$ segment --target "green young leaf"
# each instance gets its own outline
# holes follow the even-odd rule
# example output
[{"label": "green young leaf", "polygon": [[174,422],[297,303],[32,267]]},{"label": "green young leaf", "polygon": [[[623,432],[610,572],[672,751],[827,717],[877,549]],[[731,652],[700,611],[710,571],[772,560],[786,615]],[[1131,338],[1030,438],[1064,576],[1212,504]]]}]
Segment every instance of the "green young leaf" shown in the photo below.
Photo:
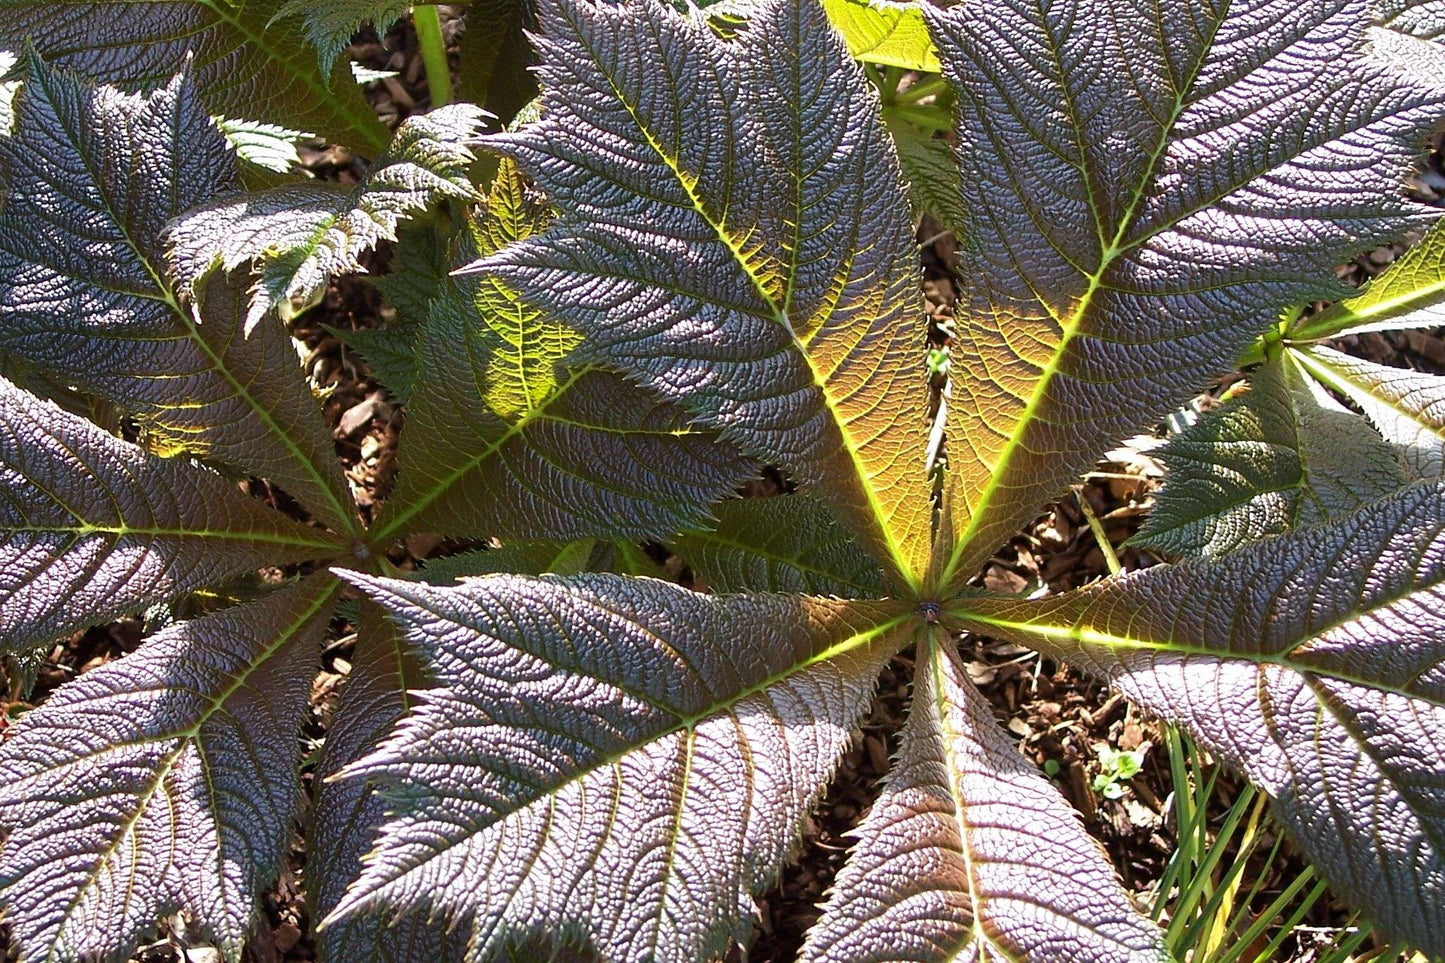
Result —
[{"label": "green young leaf", "polygon": [[[373,749],[410,706],[410,692],[423,684],[422,672],[382,609],[370,600],[362,601],[352,662],[327,729],[326,739],[316,774],[316,795],[308,827],[306,878],[308,903],[313,919],[323,919],[339,904],[349,883],[357,877],[388,808],[387,800],[363,780],[329,778]],[[440,921],[428,921],[425,914],[413,913],[394,920],[377,914],[351,916],[317,934],[317,950],[321,963],[461,963],[466,957],[466,930],[447,931]]]},{"label": "green young leaf", "polygon": [[908,185],[908,198],[915,217],[927,213],[962,243],[964,238],[963,232],[968,219],[963,203],[959,168],[951,146],[945,141],[905,123],[890,126],[898,152],[901,168]]},{"label": "green young leaf", "polygon": [[917,618],[907,603],[859,603],[781,596],[712,597],[654,580],[601,576],[538,580],[499,575],[444,588],[346,573],[346,577],[387,608],[440,683],[372,754],[344,771],[382,785],[392,811],[360,876],[323,927],[377,908],[431,913],[469,929],[472,959],[489,959],[504,945],[551,939],[582,947],[603,963],[702,963],[720,956],[749,930],[748,897],[772,882],[867,706],[876,674],[900,641],[898,627]]},{"label": "green young leaf", "polygon": [[162,231],[170,220],[232,181],[233,162],[184,73],[146,98],[86,84],[32,57],[14,135],[0,140],[0,180],[5,186],[0,212],[0,348],[57,378],[113,401],[139,419],[152,449],[170,454],[184,450],[272,480],[340,531],[354,526],[355,511],[329,436],[285,332],[277,329],[246,340],[240,322],[245,298],[219,280],[200,290],[194,304],[178,298],[166,277]]},{"label": "green young leaf", "polygon": [[1263,542],[1224,556],[1149,569],[1066,595],[1031,603],[1001,598],[968,597],[951,604],[948,614],[964,627],[1018,642],[1106,677],[1139,705],[1189,729],[1204,747],[1243,771],[1275,800],[1275,814],[1341,897],[1367,910],[1387,939],[1408,941],[1432,956],[1445,949],[1445,774],[1440,764],[1445,727],[1445,485],[1422,483],[1331,523]]},{"label": "green young leaf", "polygon": [[0,50],[0,137],[8,136],[12,131],[15,122],[14,99],[20,87],[19,80],[4,80],[15,68],[18,58],[12,51]]},{"label": "green young leaf", "polygon": [[917,71],[939,72],[940,64],[919,2],[897,2],[893,0],[821,0],[832,26],[841,34],[851,55],[859,60]]},{"label": "green young leaf", "polygon": [[542,118],[493,142],[517,158],[562,213],[550,231],[485,258],[477,267],[574,326],[587,338],[587,356],[620,369],[723,431],[750,454],[786,466],[905,583],[919,585],[928,555],[931,521],[924,455],[927,429],[922,364],[924,326],[915,249],[896,156],[879,117],[878,96],[813,3],[766,1],[734,42],[722,39],[702,22],[653,3],[593,4],[585,0],[559,0],[541,5]]},{"label": "green young leaf", "polygon": [[354,186],[317,182],[282,186],[268,191],[220,198],[187,212],[169,229],[170,263],[183,290],[189,290],[199,279],[218,266],[229,272],[243,265],[253,265],[260,273],[245,322],[248,335],[270,310],[280,310],[283,316],[312,305],[334,276],[364,270],[358,258],[382,240],[396,240],[396,225],[445,197],[465,201],[477,199],[467,175],[484,115],[473,105],[456,104],[407,119],[398,130],[392,144]]},{"label": "green young leaf", "polygon": [[46,58],[95,80],[135,92],[162,86],[189,57],[198,91],[208,113],[315,131],[326,140],[366,151],[380,151],[388,136],[343,63],[327,76],[318,71],[312,53],[290,36],[285,26],[273,26],[281,0],[0,0],[0,45],[16,50],[29,41]]},{"label": "green young leaf", "polygon": [[460,98],[479,104],[495,115],[503,125],[510,123],[520,110],[536,96],[537,84],[529,69],[534,56],[526,32],[535,29],[536,23],[530,0],[473,0],[466,9],[465,25],[458,42],[458,89]]},{"label": "green young leaf", "polygon": [[20,721],[0,748],[0,826],[7,834],[0,856],[0,890],[15,946],[26,961],[125,960],[161,917],[179,909],[189,915],[227,961],[239,962],[259,901],[280,870],[300,797],[297,732],[306,706],[315,657],[339,585],[324,574],[258,601],[160,631],[132,655],[100,667],[63,686]]},{"label": "green young leaf", "polygon": [[0,649],[17,651],[209,585],[258,566],[340,555],[345,543],[324,531],[299,525],[210,472],[178,460],[162,460],[0,379],[0,614]]},{"label": "green young leaf", "polygon": [[858,839],[801,954],[801,963],[949,963],[956,960],[1002,961],[1051,960],[1157,963],[1169,959],[1161,930],[1134,909],[1099,844],[1084,830],[1077,813],[1002,731],[987,702],[969,680],[950,639],[929,636],[920,642],[911,708],[898,753],[883,792],[856,833]]},{"label": "green young leaf", "polygon": [[1277,320],[1281,306],[1340,295],[1334,265],[1436,214],[1406,199],[1400,185],[1445,103],[1445,88],[1422,78],[1441,72],[1443,52],[1428,42],[1370,25],[1374,14],[1356,2],[1321,5],[1180,3],[1166,15],[1138,5],[1039,4],[1005,0],[926,11],[959,107],[958,130],[968,228],[948,415],[949,510],[955,526],[944,583],[961,586],[991,553],[1119,438],[1135,433],[1228,366],[1249,342]]},{"label": "green young leaf", "polygon": [[419,575],[422,580],[435,585],[448,585],[460,579],[484,575],[509,573],[528,575],[576,575],[586,572],[597,545],[595,539],[580,539],[575,541],[561,542],[551,540],[510,542],[497,548],[472,551],[426,561]]},{"label": "green young leaf", "polygon": [[[700,521],[708,506],[724,497],[753,472],[753,465],[711,431],[691,426],[683,411],[602,370],[564,366],[580,338],[552,315],[527,305],[498,278],[451,278],[431,306],[429,323],[418,343],[418,368],[429,373],[411,398],[397,489],[375,524],[378,542],[410,530],[469,537],[573,539],[586,536],[659,537]],[[499,171],[486,213],[463,241],[459,264],[529,237],[545,223],[545,215],[526,198],[516,167],[507,161]]]},{"label": "green young leaf", "polygon": [[287,174],[301,167],[301,160],[296,148],[297,141],[315,136],[314,134],[275,125],[252,121],[217,118],[216,125],[240,160],[272,174]]},{"label": "green young leaf", "polygon": [[1153,511],[1132,543],[1173,556],[1219,555],[1266,536],[1336,517],[1406,487],[1408,479],[1388,444],[1364,420],[1317,393],[1288,353],[1282,352],[1252,374],[1250,391],[1212,412],[1165,445],[1157,454],[1170,470]]},{"label": "green young leaf", "polygon": [[1288,340],[1301,342],[1381,330],[1445,326],[1445,225],[1437,225],[1383,272],[1367,284],[1360,295],[1337,302],[1328,309],[1290,324],[1286,334]]},{"label": "green young leaf", "polygon": [[385,37],[388,30],[408,10],[409,4],[398,0],[285,0],[272,19],[285,22],[286,18],[298,17],[302,20],[307,38],[316,49],[320,72],[324,76],[333,76],[337,59],[364,24],[372,24],[378,37]]},{"label": "green young leaf", "polygon": [[1395,445],[1405,465],[1419,479],[1445,476],[1445,378],[1416,371],[1379,365],[1321,347],[1289,352],[1297,363],[1322,383],[1356,403],[1388,441]]},{"label": "green young leaf", "polygon": [[776,497],[728,500],[716,506],[717,524],[709,531],[685,532],[674,540],[675,549],[714,592],[758,591],[787,592],[848,597],[875,597],[884,593],[883,577],[878,565],[820,503],[800,494]]}]

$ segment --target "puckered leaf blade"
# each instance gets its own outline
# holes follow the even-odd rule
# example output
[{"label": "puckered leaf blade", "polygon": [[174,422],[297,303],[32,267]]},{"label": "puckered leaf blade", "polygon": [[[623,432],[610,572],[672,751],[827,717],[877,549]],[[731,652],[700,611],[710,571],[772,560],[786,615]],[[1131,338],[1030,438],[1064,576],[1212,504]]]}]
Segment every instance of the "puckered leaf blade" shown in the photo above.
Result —
[{"label": "puckered leaf blade", "polygon": [[855,835],[858,839],[800,956],[803,963],[922,963],[1042,961],[1167,961],[1162,932],[1132,906],[1104,852],[1084,829],[1075,810],[1002,732],[987,702],[968,679],[950,639],[930,638],[921,641],[908,720],[886,787]]},{"label": "puckered leaf blade", "polygon": [[860,60],[918,71],[939,72],[940,64],[919,3],[890,0],[822,0],[828,19],[844,39],[851,55]]},{"label": "puckered leaf blade", "polygon": [[305,527],[241,493],[229,481],[180,460],[162,460],[0,379],[0,648],[19,652],[73,631],[209,585],[257,567],[341,554],[345,542],[321,530]]},{"label": "puckered leaf blade", "polygon": [[408,4],[399,0],[284,0],[275,18],[299,17],[302,21],[307,38],[316,49],[320,71],[323,76],[331,75],[337,59],[364,24],[372,25],[378,37],[385,37],[389,28],[407,12]]},{"label": "puckered leaf blade", "polygon": [[269,311],[309,306],[334,276],[363,270],[359,257],[383,240],[395,240],[397,224],[443,197],[466,201],[477,198],[466,175],[484,116],[478,107],[457,103],[405,120],[388,149],[357,184],[350,187],[321,182],[280,186],[268,191],[224,197],[188,211],[168,230],[171,266],[183,289],[189,290],[198,279],[217,266],[229,272],[242,265],[254,265],[259,274],[245,323],[248,334]]},{"label": "puckered leaf blade", "polygon": [[1420,479],[1445,476],[1445,378],[1427,373],[1381,365],[1322,347],[1290,352],[1301,366],[1326,386],[1339,392],[1358,406],[1388,441],[1394,444],[1406,466]]},{"label": "puckered leaf blade", "polygon": [[218,280],[198,292],[195,304],[180,300],[166,278],[163,232],[168,221],[233,182],[232,161],[184,73],[146,98],[90,85],[32,58],[27,82],[20,96],[17,132],[0,141],[0,348],[57,378],[111,400],[138,417],[154,450],[187,451],[269,478],[339,530],[348,530],[356,514],[329,437],[285,331],[272,331],[248,340],[243,337],[237,292]]},{"label": "puckered leaf blade", "polygon": [[[327,734],[316,776],[316,795],[306,836],[308,851],[306,876],[309,905],[314,919],[323,919],[339,904],[349,883],[358,875],[387,810],[387,800],[364,780],[328,778],[372,750],[410,706],[410,689],[420,688],[425,680],[413,654],[405,648],[395,626],[376,603],[363,599],[352,663],[327,729]],[[317,952],[322,963],[458,963],[465,958],[466,930],[447,931],[441,921],[429,921],[424,913],[411,913],[399,920],[385,921],[377,914],[351,916],[317,934]]]},{"label": "puckered leaf blade", "polygon": [[926,6],[945,71],[957,94],[970,250],[953,359],[948,448],[956,537],[947,582],[958,586],[1013,532],[1116,439],[1133,433],[1216,374],[1287,305],[1340,295],[1332,266],[1430,216],[1400,190],[1425,134],[1438,120],[1445,91],[1400,64],[1443,56],[1427,42],[1372,26],[1376,10],[1364,0],[1338,0],[1309,7],[1264,1],[1250,4],[1171,3],[1164,7],[1089,3],[960,5],[941,12]]},{"label": "puckered leaf blade", "polygon": [[106,664],[63,686],[20,721],[0,750],[0,825],[8,834],[0,854],[0,897],[22,956],[37,963],[125,960],[162,915],[185,910],[228,961],[239,961],[260,897],[281,868],[292,819],[300,801],[297,731],[304,713],[314,661],[338,586],[324,575],[263,599],[164,630],[123,660]]},{"label": "puckered leaf blade", "polygon": [[286,27],[270,27],[284,0],[111,0],[107,3],[71,0],[0,0],[0,44],[17,49],[28,40],[47,58],[95,80],[135,92],[163,85],[190,55],[199,92],[209,113],[312,130],[330,141],[376,152],[386,145],[387,133],[343,64],[326,76],[318,71],[311,51],[286,36]]},{"label": "puckered leaf blade", "polygon": [[1253,372],[1247,393],[1226,403],[1168,442],[1157,454],[1170,471],[1152,512],[1132,543],[1173,556],[1220,555],[1257,539],[1337,517],[1407,486],[1407,477],[1390,446],[1362,418],[1319,394],[1287,352],[1282,352]]},{"label": "puckered leaf blade", "polygon": [[1429,955],[1445,952],[1445,714],[1445,486],[1421,483],[1335,522],[1278,537],[1224,556],[1151,569],[1062,596],[1032,603],[1002,598],[962,598],[950,609],[964,627],[1015,640],[1105,676],[1140,705],[1190,729],[1204,746],[1240,769],[1275,799],[1275,813],[1341,896],[1366,909],[1386,936],[1416,944]]},{"label": "puckered leaf blade", "polygon": [[[411,397],[397,489],[377,521],[378,539],[415,529],[468,537],[575,539],[588,536],[661,537],[701,520],[710,505],[728,495],[755,467],[713,431],[693,426],[683,410],[609,372],[586,366],[568,368],[567,362],[581,338],[550,313],[529,305],[497,277],[446,278],[430,305],[429,321],[416,342],[418,370],[428,372]],[[534,235],[547,219],[526,197],[515,164],[502,162],[484,215],[460,242],[459,265]]]},{"label": "puckered leaf blade", "polygon": [[715,507],[717,522],[710,530],[683,533],[672,541],[679,554],[714,592],[762,591],[863,598],[876,597],[885,591],[880,567],[821,504],[801,494],[776,497],[729,500]]},{"label": "puckered leaf blade", "polygon": [[931,517],[923,456],[926,429],[921,365],[923,329],[916,260],[896,157],[879,118],[878,98],[814,3],[764,3],[735,42],[722,40],[698,19],[682,17],[652,0],[616,5],[556,0],[541,5],[543,119],[495,142],[517,157],[562,213],[552,230],[485,259],[479,266],[574,325],[587,339],[587,351],[721,428],[751,454],[789,467],[904,581],[918,583],[928,552]]},{"label": "puckered leaf blade", "polygon": [[603,961],[701,962],[719,955],[747,932],[751,895],[772,880],[867,705],[876,673],[897,643],[896,628],[915,618],[906,604],[843,602],[783,596],[711,597],[653,580],[598,575],[548,581],[498,575],[447,588],[347,574],[393,614],[409,643],[425,656],[440,684],[379,748],[347,771],[388,786],[394,811],[360,877],[331,919],[381,906],[410,911],[423,906],[472,928],[470,960],[483,960],[505,943],[552,939],[582,947]]}]

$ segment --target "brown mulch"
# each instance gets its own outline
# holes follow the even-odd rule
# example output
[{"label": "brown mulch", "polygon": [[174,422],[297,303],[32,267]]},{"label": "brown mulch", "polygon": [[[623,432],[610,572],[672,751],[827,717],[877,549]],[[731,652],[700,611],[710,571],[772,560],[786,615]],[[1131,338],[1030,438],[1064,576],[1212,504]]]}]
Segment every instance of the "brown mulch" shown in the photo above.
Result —
[{"label": "brown mulch", "polygon": [[[1172,788],[1160,727],[1125,701],[1066,666],[1048,663],[1031,651],[986,639],[966,639],[961,646],[971,677],[989,699],[1001,724],[1019,740],[1022,753],[1056,773],[1055,782],[1108,853],[1131,891],[1144,895],[1159,878],[1174,846],[1169,799]],[[848,836],[877,796],[907,710],[912,653],[894,658],[882,676],[869,713],[817,812],[807,820],[797,857],[759,902],[757,936],[747,955],[749,963],[791,963],[852,843]],[[347,477],[367,520],[393,484],[405,413],[371,375],[363,360],[326,330],[366,328],[382,324],[390,310],[367,283],[348,277],[331,286],[322,304],[293,324],[306,372],[324,396],[323,408]],[[1162,475],[1148,439],[1135,439],[1110,453],[1080,485],[1001,549],[979,575],[978,583],[999,592],[1064,591],[1108,576],[1108,564],[1080,505],[1084,499],[1117,547],[1141,525]],[[313,960],[311,925],[298,882],[304,876],[304,848],[298,834],[279,884],[264,900],[262,923],[245,956],[249,963]],[[428,106],[414,34],[403,21],[383,41],[365,34],[352,49],[354,59],[368,67],[399,72],[367,87],[368,97],[390,125]],[[56,649],[39,669],[32,704],[79,673],[135,650],[148,627],[136,616],[81,632]],[[1445,373],[1445,342],[1434,332],[1412,331],[1347,339],[1345,349],[1384,363]],[[304,734],[309,752],[322,742],[332,696],[347,667],[349,625],[338,619],[314,688],[313,708]],[[950,239],[944,236],[925,254],[926,285],[935,343],[943,337],[953,302]],[[1145,765],[1118,800],[1102,798],[1091,786],[1100,746],[1146,751]],[[363,164],[342,149],[311,151],[307,164],[316,175],[345,182],[359,176]],[[458,545],[422,535],[397,548],[391,559],[403,568],[459,549]],[[212,962],[215,954],[204,949],[181,952],[166,938],[138,952],[132,963]],[[1343,273],[1352,282],[1378,272],[1394,252],[1384,251],[1362,258]],[[1341,907],[1327,900],[1305,921],[1326,928],[1343,920]],[[1145,567],[1158,561],[1132,548],[1118,549],[1125,570]],[[787,487],[774,472],[747,493],[767,496]],[[254,479],[252,492],[285,510],[295,506]],[[1294,855],[1282,865],[1257,868],[1285,878],[1301,864]],[[367,267],[384,274],[389,253],[383,248]],[[457,19],[447,15],[443,27],[453,36]],[[679,560],[671,559],[669,570],[685,579]],[[920,236],[936,235],[926,224]]]}]

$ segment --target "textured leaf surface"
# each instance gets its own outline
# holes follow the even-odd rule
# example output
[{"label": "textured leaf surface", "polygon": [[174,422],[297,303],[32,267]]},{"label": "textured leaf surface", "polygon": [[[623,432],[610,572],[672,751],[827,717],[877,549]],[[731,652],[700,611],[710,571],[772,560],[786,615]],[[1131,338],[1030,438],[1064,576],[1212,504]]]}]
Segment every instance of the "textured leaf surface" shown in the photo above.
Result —
[{"label": "textured leaf surface", "polygon": [[678,552],[714,592],[760,591],[873,598],[883,593],[883,577],[878,565],[820,503],[800,494],[767,498],[727,500],[714,509],[718,521],[712,530],[685,533],[672,541]]},{"label": "textured leaf surface", "polygon": [[[693,426],[681,408],[659,400],[613,373],[563,365],[581,339],[552,315],[528,305],[497,277],[450,278],[432,303],[429,322],[417,344],[417,368],[428,373],[411,398],[397,489],[376,523],[380,539],[409,529],[472,537],[571,539],[593,535],[660,537],[701,520],[711,504],[723,498],[753,472],[753,465],[713,431]],[[463,242],[458,264],[531,236],[544,222],[544,215],[527,200],[514,165],[506,161],[499,172],[486,213]]]},{"label": "textured leaf surface", "polygon": [[910,206],[916,216],[926,213],[934,217],[941,227],[952,232],[961,242],[968,219],[963,204],[959,169],[952,148],[947,141],[934,137],[929,133],[901,125],[892,129],[901,167],[908,184]]},{"label": "textured leaf surface", "polygon": [[287,185],[263,192],[218,199],[184,214],[169,232],[171,265],[184,289],[218,265],[228,272],[242,265],[253,265],[260,273],[245,324],[248,334],[270,309],[298,309],[311,305],[334,276],[363,270],[359,257],[383,240],[395,240],[397,224],[444,197],[464,201],[476,198],[466,174],[484,117],[478,107],[459,103],[406,119],[386,152],[352,188],[321,182]]},{"label": "textured leaf surface", "polygon": [[295,41],[287,25],[269,26],[283,0],[111,0],[102,3],[79,0],[0,0],[0,43],[18,50],[27,39],[46,57],[95,80],[135,92],[163,85],[190,56],[198,89],[208,113],[297,127],[315,132],[330,141],[377,152],[386,145],[387,133],[343,64],[326,77],[317,68],[312,51]]},{"label": "textured leaf surface", "polygon": [[278,875],[300,796],[297,735],[337,583],[323,575],[258,601],[163,630],[126,658],[101,666],[62,687],[20,721],[0,750],[0,825],[8,832],[0,858],[0,889],[15,943],[30,961],[123,960],[169,912],[186,911],[229,961],[239,961],[260,896]]},{"label": "textured leaf surface", "polygon": [[888,0],[822,0],[828,19],[843,38],[851,55],[860,60],[918,71],[939,72],[940,64],[919,3]]},{"label": "textured leaf surface", "polygon": [[950,640],[937,639],[921,642],[908,721],[884,792],[855,833],[858,840],[801,955],[802,963],[922,963],[1043,961],[1160,961],[1168,959],[1161,931],[1134,909],[1099,844],[1084,830],[1077,813],[1001,730],[986,699],[971,685]]},{"label": "textured leaf surface", "polygon": [[363,25],[371,23],[378,37],[385,37],[389,28],[407,11],[408,4],[394,0],[286,0],[276,14],[276,18],[298,17],[302,20],[307,39],[316,48],[321,75],[330,76],[337,59]]},{"label": "textured leaf surface", "polygon": [[1303,341],[1381,330],[1445,326],[1445,226],[1436,226],[1377,277],[1370,281],[1360,295],[1342,300],[1326,310],[1291,324],[1287,336],[1290,340]]},{"label": "textured leaf surface", "polygon": [[720,39],[706,24],[648,0],[615,6],[579,0],[549,0],[540,5],[543,119],[494,142],[517,157],[562,214],[549,231],[489,257],[479,265],[587,336],[589,353],[679,402],[760,458],[781,464],[826,502],[898,576],[918,582],[928,550],[930,515],[924,464],[923,318],[914,246],[895,153],[879,118],[878,97],[813,3],[764,2],[736,43]]},{"label": "textured leaf surface", "polygon": [[1414,944],[1429,954],[1445,953],[1445,670],[1445,487],[1424,482],[1329,525],[1287,535],[1220,557],[1146,570],[1081,591],[1031,604],[999,598],[966,598],[954,604],[953,612],[968,628],[1015,640],[1110,678],[1127,696],[1155,713],[1188,727],[1205,747],[1238,767],[1277,801],[1274,811],[1340,896],[1366,909],[1386,936]]},{"label": "textured leaf surface", "polygon": [[1395,444],[1405,465],[1420,479],[1445,476],[1445,378],[1416,371],[1385,366],[1354,358],[1326,348],[1315,348],[1293,354],[1302,366],[1323,383],[1353,401],[1389,441]]},{"label": "textured leaf surface", "polygon": [[536,97],[537,83],[528,68],[534,58],[532,47],[525,32],[536,28],[531,0],[472,0],[466,11],[464,29],[458,41],[458,91],[460,98],[480,105],[496,116],[504,125],[510,123],[520,110]]},{"label": "textured leaf surface", "polygon": [[1221,555],[1256,539],[1333,518],[1406,487],[1407,478],[1391,447],[1359,416],[1316,394],[1310,382],[1286,353],[1254,371],[1248,393],[1207,414],[1159,450],[1158,456],[1170,470],[1155,506],[1133,543],[1174,556]]},{"label": "textured leaf surface", "polygon": [[[327,778],[372,750],[409,706],[409,690],[420,687],[424,679],[413,655],[404,649],[397,630],[378,605],[363,599],[351,669],[340,692],[317,769],[316,794],[307,835],[306,883],[313,920],[324,918],[339,903],[349,882],[357,876],[388,808],[386,800],[362,779],[331,779]],[[459,963],[465,956],[466,931],[460,928],[448,935],[442,922],[428,922],[424,914],[414,913],[389,923],[376,913],[351,916],[317,933],[317,951],[323,963]]]},{"label": "textured leaf surface", "polygon": [[199,306],[180,301],[166,279],[162,232],[168,221],[232,181],[232,161],[184,74],[145,99],[84,83],[32,60],[29,79],[19,99],[19,130],[0,142],[0,181],[5,184],[0,214],[0,347],[48,373],[117,403],[138,417],[154,450],[186,450],[270,479],[336,527],[346,529],[355,513],[329,437],[285,331],[270,331],[247,341],[242,335],[237,291],[218,281],[199,292]]},{"label": "textured leaf surface", "polygon": [[504,941],[552,937],[586,946],[604,961],[700,962],[721,955],[748,931],[752,894],[772,881],[868,704],[876,673],[897,641],[890,629],[912,617],[904,603],[852,603],[782,596],[709,597],[662,582],[598,576],[546,581],[496,575],[450,588],[348,575],[396,617],[409,643],[425,656],[440,684],[377,750],[347,771],[390,786],[394,814],[382,831],[374,854],[332,920],[383,905],[406,911],[422,906],[472,925],[472,960],[486,959]]},{"label": "textured leaf surface", "polygon": [[1372,26],[1376,10],[1364,0],[1338,0],[1303,6],[1284,0],[1221,4],[1180,0],[1161,6],[1075,2],[1047,5],[1010,1],[925,10],[959,103],[959,134],[971,247],[959,302],[947,444],[957,532],[949,582],[957,584],[1115,440],[1138,430],[1219,372],[1289,304],[1339,296],[1332,266],[1430,216],[1406,199],[1400,186],[1429,129],[1440,120],[1443,89],[1425,84],[1412,62],[1437,65],[1442,52],[1426,41]]},{"label": "textured leaf surface", "polygon": [[462,578],[493,574],[552,575],[576,575],[585,572],[597,544],[592,538],[566,542],[539,540],[512,541],[495,548],[468,552],[427,560],[419,575],[422,580],[437,585],[448,585]]},{"label": "textured leaf surface", "polygon": [[237,490],[234,484],[180,460],[162,460],[0,379],[0,648],[15,652],[265,565],[338,555],[342,545],[333,535],[298,524]]}]

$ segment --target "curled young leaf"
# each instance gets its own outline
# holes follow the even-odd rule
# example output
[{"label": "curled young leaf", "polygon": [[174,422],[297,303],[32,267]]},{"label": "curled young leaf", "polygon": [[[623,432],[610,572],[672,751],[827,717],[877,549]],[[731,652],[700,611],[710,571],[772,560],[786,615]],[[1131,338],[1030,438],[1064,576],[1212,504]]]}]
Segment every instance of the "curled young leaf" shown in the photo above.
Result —
[{"label": "curled young leaf", "polygon": [[484,117],[479,107],[459,103],[406,119],[387,151],[353,187],[321,182],[286,185],[262,192],[221,198],[186,212],[168,231],[171,266],[184,291],[191,289],[200,278],[218,266],[228,273],[243,265],[253,265],[259,273],[244,327],[248,335],[269,311],[309,307],[334,276],[363,270],[359,257],[382,240],[395,240],[397,224],[442,198],[470,201],[477,198],[467,175]]},{"label": "curled young leaf", "polygon": [[410,913],[425,908],[471,930],[471,953],[484,960],[506,945],[559,941],[608,963],[705,963],[748,933],[751,895],[772,881],[849,741],[853,726],[868,704],[876,673],[898,643],[897,628],[915,617],[906,603],[862,603],[779,596],[710,597],[659,581],[606,576],[543,580],[495,575],[450,588],[346,574],[393,615],[410,646],[423,656],[439,683],[378,749],[345,770],[352,777],[374,779],[388,792],[392,811],[359,878],[326,924],[377,908]]}]

